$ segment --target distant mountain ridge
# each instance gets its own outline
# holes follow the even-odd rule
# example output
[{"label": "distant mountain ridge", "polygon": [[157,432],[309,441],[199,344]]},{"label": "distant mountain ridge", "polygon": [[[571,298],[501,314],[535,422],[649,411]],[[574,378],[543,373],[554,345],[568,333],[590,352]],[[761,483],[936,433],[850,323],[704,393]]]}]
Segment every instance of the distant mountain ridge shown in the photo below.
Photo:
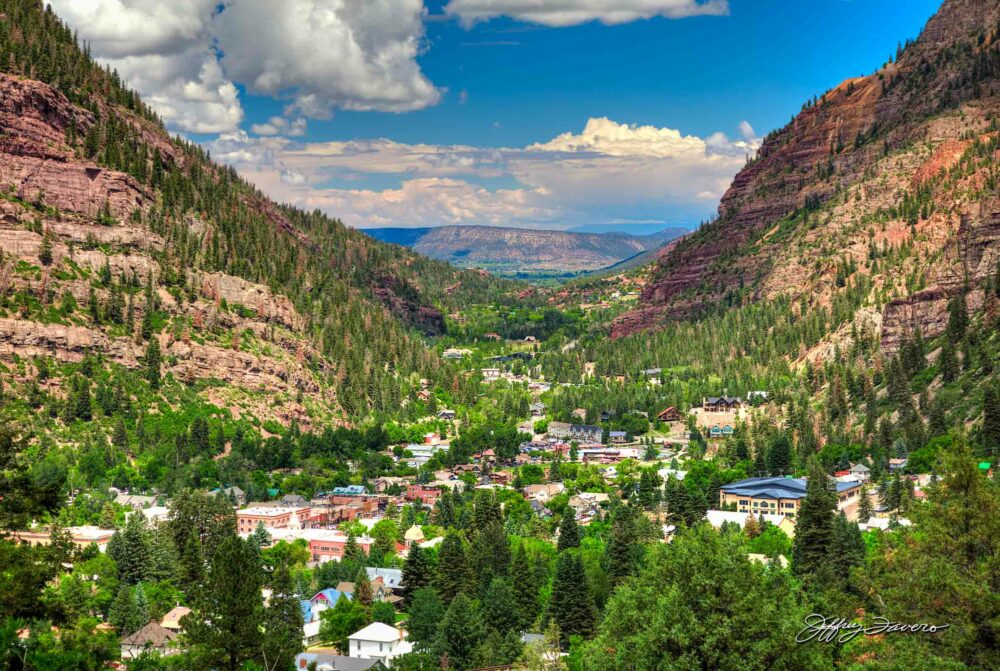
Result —
[{"label": "distant mountain ridge", "polygon": [[433,228],[389,228],[367,229],[362,232],[378,240],[408,247],[428,257],[447,261],[462,267],[478,267],[501,275],[530,276],[547,276],[588,272],[606,268],[648,251],[657,249],[688,232],[681,228],[667,228],[649,235],[637,235],[621,232],[594,233],[481,226],[444,226]]}]

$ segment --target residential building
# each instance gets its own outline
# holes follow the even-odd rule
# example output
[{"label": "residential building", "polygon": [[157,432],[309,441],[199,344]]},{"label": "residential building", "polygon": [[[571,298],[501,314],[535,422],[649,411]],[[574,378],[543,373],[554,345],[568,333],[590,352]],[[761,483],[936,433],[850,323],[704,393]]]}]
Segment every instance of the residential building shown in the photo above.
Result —
[{"label": "residential building", "polygon": [[533,418],[540,418],[545,416],[546,408],[545,404],[541,402],[536,401],[529,405],[529,409],[530,413]]},{"label": "residential building", "polygon": [[613,444],[624,444],[628,442],[628,437],[627,432],[615,430],[609,432],[609,441]]},{"label": "residential building", "polygon": [[525,497],[529,500],[535,500],[543,503],[565,491],[565,485],[560,482],[552,482],[543,484],[527,485],[522,491]]},{"label": "residential building", "polygon": [[160,623],[163,627],[176,632],[181,630],[182,628],[180,621],[183,617],[190,613],[192,609],[178,605],[163,616]]},{"label": "residential building", "polygon": [[348,636],[349,646],[349,656],[364,659],[376,659],[391,668],[393,660],[412,651],[412,644],[406,640],[406,632],[400,628],[394,627],[381,622],[375,622]]},{"label": "residential building", "polygon": [[742,405],[742,400],[737,397],[722,396],[724,397],[711,397],[703,398],[703,405],[702,407],[705,412],[734,412],[740,409]]},{"label": "residential building", "polygon": [[870,478],[870,468],[864,464],[859,462],[859,463],[852,465],[848,472],[852,476],[853,476],[858,480],[862,482],[867,482]]},{"label": "residential building", "polygon": [[145,652],[157,653],[163,657],[179,653],[175,645],[177,634],[173,631],[162,626],[157,621],[151,621],[142,628],[121,640],[121,656],[123,660],[137,658]]},{"label": "residential building", "polygon": [[234,501],[237,506],[241,506],[245,505],[247,500],[245,492],[240,487],[232,487],[216,489],[209,492],[211,494],[216,496],[221,495],[232,501]]},{"label": "residential building", "polygon": [[657,419],[662,422],[674,422],[682,420],[681,414],[675,406],[671,406],[658,413]]},{"label": "residential building", "polygon": [[295,662],[296,671],[307,671],[311,669],[318,671],[382,671],[386,668],[380,659],[364,659],[320,652],[307,652],[298,653]]},{"label": "residential building", "polygon": [[114,502],[119,505],[131,507],[135,510],[140,510],[155,505],[157,501],[155,496],[145,496],[122,493],[115,497]]},{"label": "residential building", "polygon": [[402,573],[401,569],[367,567],[365,570],[370,580],[373,581],[380,579],[392,590],[399,590],[402,586]]},{"label": "residential building", "polygon": [[450,421],[456,419],[456,414],[454,410],[446,409],[442,409],[436,414],[439,419]]},{"label": "residential building", "polygon": [[[720,488],[720,507],[735,506],[737,512],[744,513],[785,515],[794,519],[797,515],[801,501],[806,495],[806,478],[774,477],[756,477],[725,485]],[[839,510],[843,510],[849,518],[854,519],[862,483],[858,481],[849,482],[835,482]]]},{"label": "residential building", "polygon": [[904,470],[907,466],[908,460],[904,458],[890,458],[889,461],[889,472],[900,472]]},{"label": "residential building", "polygon": [[408,484],[406,488],[405,497],[407,501],[419,501],[422,505],[433,506],[441,494],[440,489],[428,487],[420,484]]}]

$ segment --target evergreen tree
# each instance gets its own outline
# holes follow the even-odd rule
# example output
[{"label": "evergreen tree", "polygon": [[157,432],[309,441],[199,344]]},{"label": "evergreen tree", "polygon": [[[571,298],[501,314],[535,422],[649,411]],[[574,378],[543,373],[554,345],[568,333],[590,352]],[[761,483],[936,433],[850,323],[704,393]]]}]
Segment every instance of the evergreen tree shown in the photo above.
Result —
[{"label": "evergreen tree", "polygon": [[571,636],[590,637],[594,631],[597,619],[597,611],[588,583],[584,567],[576,549],[560,552],[557,558],[550,603],[550,613],[561,631],[563,645],[567,646]]},{"label": "evergreen tree", "polygon": [[144,357],[145,375],[146,380],[154,390],[159,389],[161,380],[161,373],[160,369],[161,363],[161,352],[158,340],[157,338],[150,338]]},{"label": "evergreen tree", "polygon": [[446,605],[450,603],[456,595],[463,592],[470,593],[473,588],[473,582],[466,556],[465,545],[460,534],[453,530],[448,530],[439,550],[437,571],[434,580],[434,586],[441,599]]},{"label": "evergreen tree", "polygon": [[847,520],[845,514],[842,512],[834,517],[832,540],[829,550],[829,560],[834,576],[846,582],[850,576],[850,571],[855,567],[863,565],[865,556],[865,545],[858,524]]},{"label": "evergreen tree", "polygon": [[557,550],[561,551],[565,549],[579,547],[580,543],[580,534],[579,527],[575,518],[575,511],[571,506],[567,505],[564,510],[559,527],[559,533],[557,546]]},{"label": "evergreen tree", "polygon": [[443,668],[445,659],[448,667],[461,671],[475,667],[475,652],[479,641],[483,635],[483,624],[474,602],[464,594],[460,594],[455,597],[441,621],[437,652]]},{"label": "evergreen tree", "polygon": [[814,459],[810,465],[805,498],[800,505],[797,521],[793,546],[793,568],[796,574],[802,576],[816,574],[826,565],[828,552],[833,539],[833,527],[837,500],[827,475],[818,461]]},{"label": "evergreen tree", "polygon": [[782,476],[787,474],[791,471],[792,461],[791,445],[786,435],[780,434],[769,446],[767,452],[767,470],[771,476]]},{"label": "evergreen tree", "polygon": [[957,378],[959,370],[955,346],[951,340],[945,340],[940,351],[938,365],[943,381],[947,383],[953,382]]},{"label": "evergreen tree", "polygon": [[429,587],[425,587],[415,591],[412,596],[408,614],[407,628],[410,640],[418,651],[427,651],[433,648],[437,640],[439,627],[445,612],[445,608],[434,589]]},{"label": "evergreen tree", "polygon": [[323,611],[321,615],[320,638],[325,642],[332,644],[343,654],[348,654],[349,639],[350,635],[366,626],[370,623],[370,617],[366,608],[360,603],[349,598],[345,595],[341,595],[334,606]]},{"label": "evergreen tree", "polygon": [[185,637],[189,651],[189,663],[192,669],[239,671],[244,663],[261,659],[261,630],[264,612],[261,590],[262,579],[258,554],[251,544],[232,534],[223,541],[213,555],[203,588],[199,590],[192,614],[186,618]]},{"label": "evergreen tree", "polygon": [[864,523],[871,519],[873,512],[873,506],[867,485],[862,485],[860,495],[859,493],[858,516],[858,521]]},{"label": "evergreen tree", "polygon": [[611,533],[606,548],[605,566],[612,583],[617,584],[637,571],[639,558],[639,549],[636,527],[637,511],[631,508],[622,506],[615,512],[611,527]]},{"label": "evergreen tree", "polygon": [[414,592],[431,584],[433,577],[432,567],[424,550],[417,543],[409,548],[402,570],[402,594],[407,607],[411,604]]},{"label": "evergreen tree", "polygon": [[981,434],[983,447],[992,454],[994,459],[1000,458],[1000,393],[995,385],[988,385],[984,388],[982,413],[983,421]]},{"label": "evergreen tree", "polygon": [[538,600],[538,583],[529,564],[527,552],[523,544],[519,544],[513,555],[511,566],[511,577],[520,630],[527,629],[534,623],[537,617],[539,608]]},{"label": "evergreen tree", "polygon": [[259,521],[255,528],[251,537],[258,548],[263,549],[269,547],[272,541],[272,538],[263,521]]},{"label": "evergreen tree", "polygon": [[295,657],[302,649],[302,632],[304,624],[302,610],[289,567],[282,562],[274,571],[270,581],[271,596],[262,620],[263,634],[260,639],[262,660],[265,671],[287,670],[293,665]]},{"label": "evergreen tree", "polygon": [[146,616],[140,609],[135,597],[134,589],[126,584],[122,584],[110,608],[109,615],[109,622],[118,631],[120,636],[124,637],[137,631],[147,623]]},{"label": "evergreen tree", "polygon": [[511,583],[508,578],[494,578],[482,600],[482,615],[486,627],[494,630],[503,636],[510,632],[518,630],[519,620],[516,603]]},{"label": "evergreen tree", "polygon": [[374,599],[372,585],[364,568],[361,568],[356,576],[354,584],[354,600],[366,607],[370,608]]},{"label": "evergreen tree", "polygon": [[127,585],[134,585],[144,580],[150,565],[150,549],[149,534],[146,527],[145,516],[140,512],[134,511],[128,517],[124,528],[115,532],[108,546],[108,553],[115,561],[118,568],[118,578]]}]

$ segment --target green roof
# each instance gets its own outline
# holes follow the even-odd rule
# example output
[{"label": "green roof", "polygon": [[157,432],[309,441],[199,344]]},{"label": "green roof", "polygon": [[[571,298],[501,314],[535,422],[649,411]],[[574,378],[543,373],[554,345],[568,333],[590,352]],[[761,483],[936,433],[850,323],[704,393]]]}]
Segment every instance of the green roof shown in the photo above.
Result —
[{"label": "green roof", "polygon": [[990,462],[981,462],[978,464],[978,468],[982,470],[988,470],[992,467]]}]

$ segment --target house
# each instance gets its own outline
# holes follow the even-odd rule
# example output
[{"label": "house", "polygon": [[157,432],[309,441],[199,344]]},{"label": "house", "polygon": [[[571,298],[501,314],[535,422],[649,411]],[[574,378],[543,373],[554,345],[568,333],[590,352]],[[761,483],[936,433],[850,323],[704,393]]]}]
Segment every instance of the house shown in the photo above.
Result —
[{"label": "house", "polygon": [[146,519],[149,525],[154,526],[169,519],[170,509],[166,506],[161,506],[153,505],[139,511]]},{"label": "house", "polygon": [[182,628],[180,621],[183,617],[190,613],[192,609],[178,605],[163,616],[160,623],[163,627],[176,632],[181,630]]},{"label": "house", "polygon": [[734,412],[740,409],[742,402],[740,398],[736,397],[722,396],[724,397],[711,397],[703,398],[703,410],[706,412]]},{"label": "house", "polygon": [[[798,512],[801,501],[806,497],[806,479],[785,477],[756,477],[724,485],[720,489],[720,508],[735,506],[738,513],[767,514],[784,515],[794,519]],[[861,488],[860,481],[834,482],[838,499],[838,509],[843,511],[851,520],[855,516]]]},{"label": "house", "polygon": [[[353,597],[351,593],[344,593],[332,588],[326,588],[317,593],[308,600],[309,608],[309,618],[306,622],[318,622],[322,612],[335,606],[338,600],[342,597],[351,600]],[[304,616],[306,610],[303,606]]]},{"label": "house", "polygon": [[563,493],[565,490],[565,485],[560,482],[554,482],[552,483],[538,484],[525,486],[522,491],[524,495],[529,501],[536,500],[544,503],[553,497]]},{"label": "house", "polygon": [[795,522],[785,514],[772,514],[762,513],[754,514],[743,512],[736,512],[717,510],[707,510],[705,519],[715,528],[721,528],[723,524],[727,522],[737,524],[741,529],[745,527],[748,517],[761,518],[786,533],[790,538],[794,538],[795,532]]},{"label": "house", "polygon": [[383,671],[387,667],[378,659],[364,659],[320,652],[302,652],[297,655],[294,666],[297,671],[307,671],[311,669],[318,671]]},{"label": "house", "polygon": [[605,423],[613,419],[616,415],[615,411],[605,410],[600,413],[599,420],[601,423]]},{"label": "house", "polygon": [[429,487],[419,484],[409,484],[406,486],[405,497],[407,501],[418,501],[424,505],[431,506],[435,504],[441,493],[439,489]]},{"label": "house", "polygon": [[375,581],[381,579],[388,588],[395,591],[402,587],[402,569],[378,568],[369,567],[365,569],[368,576],[371,581]]},{"label": "house", "polygon": [[687,473],[687,471],[668,468],[664,468],[657,471],[657,475],[665,481],[672,477],[679,481],[683,481]]},{"label": "house", "polygon": [[425,389],[421,389],[416,395],[417,399],[423,402],[428,402],[432,398],[432,394],[429,390]]},{"label": "house", "polygon": [[[400,597],[394,597],[392,590],[389,588],[381,577],[370,580],[373,601],[377,602],[386,601],[398,601]],[[353,597],[355,590],[355,582],[340,581],[334,589],[338,592]]]},{"label": "house", "polygon": [[585,422],[587,417],[587,411],[582,408],[576,408],[571,414],[571,416],[580,420],[581,422]]},{"label": "house", "polygon": [[718,439],[724,438],[733,435],[734,429],[732,425],[727,423],[728,424],[715,424],[709,427],[708,428],[708,434],[709,438]]},{"label": "house", "polygon": [[887,517],[873,517],[865,522],[859,522],[858,525],[861,531],[868,531],[872,530],[885,531],[889,530],[894,524],[903,527],[911,526],[911,520],[904,518],[896,518],[895,521]]},{"label": "house", "polygon": [[490,332],[483,335],[484,339],[494,341],[501,341],[502,337],[498,333]]},{"label": "house", "polygon": [[446,359],[453,359],[455,360],[463,358],[463,357],[472,353],[470,349],[449,348],[444,351],[442,356]]},{"label": "house", "polygon": [[134,495],[126,493],[121,493],[115,497],[114,502],[119,505],[133,508],[135,510],[140,510],[147,508],[156,504],[156,497],[152,496],[146,496]]},{"label": "house", "polygon": [[546,407],[544,403],[536,401],[529,405],[529,410],[532,418],[539,418],[545,416]]},{"label": "house", "polygon": [[121,659],[133,659],[139,657],[145,652],[153,652],[163,656],[173,655],[179,653],[174,644],[178,635],[173,631],[162,626],[157,621],[150,621],[147,625],[121,640]]},{"label": "house", "polygon": [[646,377],[660,376],[662,369],[660,368],[650,368],[648,369],[641,370],[641,374]]},{"label": "house", "polygon": [[570,425],[569,436],[570,440],[575,440],[582,443],[598,443],[602,442],[603,434],[601,427],[592,425]]},{"label": "house", "polygon": [[906,458],[890,458],[889,461],[889,472],[898,472],[902,471],[906,468],[908,461]]},{"label": "house", "polygon": [[291,507],[305,507],[309,505],[309,501],[304,496],[297,494],[287,494],[280,499],[280,503],[284,506]]},{"label": "house", "polygon": [[442,409],[436,414],[439,419],[450,421],[456,419],[456,413],[454,410],[446,409]]},{"label": "house", "polygon": [[232,487],[216,489],[209,492],[211,494],[216,496],[221,495],[232,501],[234,501],[237,506],[242,506],[246,504],[247,498],[245,493],[240,487]]},{"label": "house", "polygon": [[859,462],[859,463],[852,465],[847,473],[862,482],[867,482],[870,478],[870,468],[864,464]]},{"label": "house", "polygon": [[673,406],[671,406],[658,413],[657,418],[660,422],[675,422],[681,420],[681,413]]},{"label": "house", "polygon": [[501,372],[499,368],[483,368],[481,372],[485,381],[494,381],[499,379],[501,375]]},{"label": "house", "polygon": [[412,651],[412,644],[406,640],[406,632],[400,628],[394,627],[381,622],[374,622],[348,637],[348,652],[351,657],[366,659],[375,659],[380,661],[390,668],[393,660]]},{"label": "house", "polygon": [[570,435],[571,424],[563,422],[552,421],[548,423],[547,432],[547,437],[557,439],[568,439]]},{"label": "house", "polygon": [[609,432],[609,439],[612,444],[623,444],[628,442],[628,437],[627,432],[615,430]]}]

